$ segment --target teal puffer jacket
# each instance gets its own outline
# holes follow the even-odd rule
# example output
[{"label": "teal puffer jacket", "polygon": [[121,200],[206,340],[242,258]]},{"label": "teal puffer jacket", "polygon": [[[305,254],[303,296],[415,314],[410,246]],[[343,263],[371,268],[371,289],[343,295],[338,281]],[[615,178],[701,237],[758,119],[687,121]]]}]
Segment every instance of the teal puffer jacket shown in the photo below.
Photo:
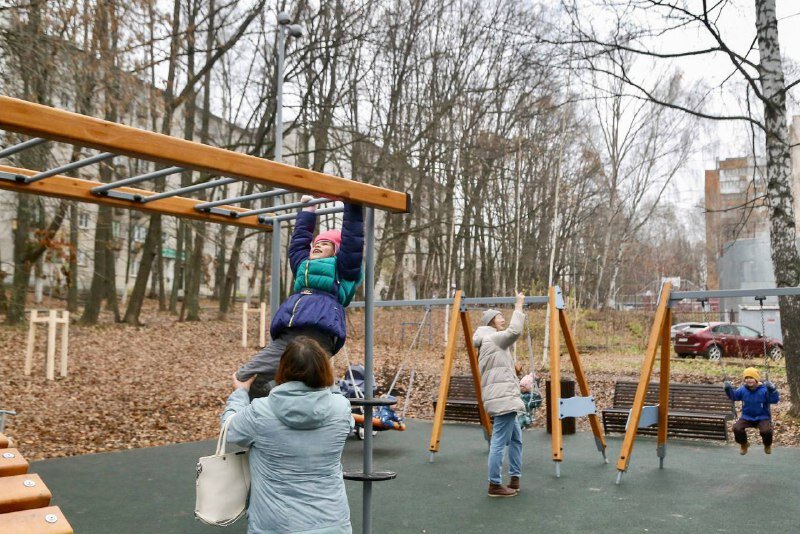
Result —
[{"label": "teal puffer jacket", "polygon": [[333,257],[311,260],[307,259],[302,261],[298,267],[293,287],[293,293],[297,293],[307,288],[319,290],[336,295],[337,299],[342,306],[347,307],[351,301],[357,288],[361,281],[361,277],[356,281],[338,279],[336,271],[337,259]]}]

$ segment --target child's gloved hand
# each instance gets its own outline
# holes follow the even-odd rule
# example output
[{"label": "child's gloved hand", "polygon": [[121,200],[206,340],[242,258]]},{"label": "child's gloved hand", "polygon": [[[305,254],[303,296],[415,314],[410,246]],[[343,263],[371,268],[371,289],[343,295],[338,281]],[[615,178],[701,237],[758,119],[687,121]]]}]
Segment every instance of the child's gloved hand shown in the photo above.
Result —
[{"label": "child's gloved hand", "polygon": [[762,383],[767,387],[768,390],[774,391],[776,388],[775,384],[769,380],[767,380]]},{"label": "child's gloved hand", "polygon": [[724,388],[727,389],[732,388],[732,385],[730,381],[726,380],[723,383]]},{"label": "child's gloved hand", "polygon": [[[305,203],[314,200],[314,197],[310,195],[303,195],[301,198],[301,202]],[[308,211],[312,212],[316,211],[317,206],[315,205],[310,205],[312,206],[307,206],[303,208],[303,211]]]}]

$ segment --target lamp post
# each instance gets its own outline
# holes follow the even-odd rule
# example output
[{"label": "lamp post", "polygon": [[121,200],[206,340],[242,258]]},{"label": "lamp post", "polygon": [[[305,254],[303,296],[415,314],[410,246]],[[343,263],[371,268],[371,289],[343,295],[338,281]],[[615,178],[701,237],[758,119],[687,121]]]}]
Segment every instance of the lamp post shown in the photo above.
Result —
[{"label": "lamp post", "polygon": [[[285,12],[279,12],[277,16],[278,29],[277,42],[277,62],[275,134],[274,161],[282,163],[283,127],[283,90],[285,45],[287,36],[297,38],[302,36],[302,26],[295,24],[291,24],[291,17]],[[273,221],[272,242],[270,304],[270,318],[274,318],[280,304],[280,275],[281,253],[281,222]],[[274,198],[273,202],[278,201]]]},{"label": "lamp post", "polygon": [[302,26],[295,24],[291,24],[291,17],[285,12],[280,12],[277,16],[278,27],[277,44],[277,70],[275,132],[276,137],[275,140],[274,161],[278,162],[282,162],[282,154],[283,118],[282,114],[283,100],[283,90],[285,47],[287,32],[289,37],[293,37],[297,38],[302,36]]}]

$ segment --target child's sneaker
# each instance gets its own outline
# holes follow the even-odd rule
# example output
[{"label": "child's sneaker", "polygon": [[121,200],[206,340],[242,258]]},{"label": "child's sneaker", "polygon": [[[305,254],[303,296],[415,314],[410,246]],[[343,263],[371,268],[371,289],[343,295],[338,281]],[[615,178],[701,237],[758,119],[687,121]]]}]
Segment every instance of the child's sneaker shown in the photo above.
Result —
[{"label": "child's sneaker", "polygon": [[749,447],[749,444],[747,443],[742,443],[744,444],[740,444],[740,455],[746,455]]},{"label": "child's sneaker", "polygon": [[765,444],[764,449],[765,454],[771,454],[771,445],[766,445]]}]

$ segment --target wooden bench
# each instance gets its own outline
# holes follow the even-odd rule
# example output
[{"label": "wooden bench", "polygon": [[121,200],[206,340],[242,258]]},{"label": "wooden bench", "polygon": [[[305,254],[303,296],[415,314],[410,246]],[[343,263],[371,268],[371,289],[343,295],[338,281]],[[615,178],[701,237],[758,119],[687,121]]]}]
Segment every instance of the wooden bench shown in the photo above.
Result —
[{"label": "wooden bench", "polygon": [[[668,437],[720,440],[728,441],[727,421],[735,418],[734,406],[724,393],[724,388],[719,385],[670,383],[668,423]],[[618,381],[615,385],[613,408],[601,410],[605,434],[613,432],[624,433],[629,411],[632,406],[638,383],[631,381]],[[652,382],[648,385],[644,405],[657,405],[659,401],[659,384]],[[655,425],[638,429],[638,433],[645,435],[656,435],[659,427]]]},{"label": "wooden bench", "polygon": [[4,434],[0,433],[0,449],[4,448],[8,448],[9,444],[9,440]]},{"label": "wooden bench", "polygon": [[[462,422],[476,423],[480,424],[480,414],[472,375],[453,375],[450,379],[448,397],[446,403],[444,416],[446,420]],[[434,412],[439,399],[434,399]]]}]

